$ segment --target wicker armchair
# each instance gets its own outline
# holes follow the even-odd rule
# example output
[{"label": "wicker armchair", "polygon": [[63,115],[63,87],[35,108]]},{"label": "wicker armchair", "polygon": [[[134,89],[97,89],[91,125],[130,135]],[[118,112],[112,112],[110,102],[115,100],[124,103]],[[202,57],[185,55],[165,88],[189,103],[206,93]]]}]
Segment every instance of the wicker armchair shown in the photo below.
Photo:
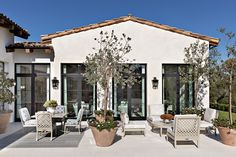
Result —
[{"label": "wicker armchair", "polygon": [[81,123],[83,115],[83,111],[84,111],[82,107],[79,111],[78,116],[77,114],[77,119],[67,119],[67,121],[65,123],[64,128],[64,132],[66,132],[68,127],[77,127],[80,134],[81,124]]},{"label": "wicker armchair", "polygon": [[36,113],[36,140],[37,142],[39,138],[38,137],[42,135],[44,135],[44,136],[49,133],[51,133],[51,137],[50,139],[52,142],[53,134],[53,129],[52,118],[52,114],[48,112],[44,111],[41,111]]},{"label": "wicker armchair", "polygon": [[20,109],[19,110],[19,114],[21,121],[23,127],[36,127],[36,120],[35,119],[31,119],[28,109],[25,107]]},{"label": "wicker armchair", "polygon": [[167,141],[169,137],[170,138],[174,140],[174,147],[176,147],[177,140],[178,141],[195,141],[197,146],[198,147],[199,147],[199,143],[200,123],[200,117],[199,117],[195,115],[176,115],[174,119],[174,126],[173,130],[168,130],[167,133]]}]

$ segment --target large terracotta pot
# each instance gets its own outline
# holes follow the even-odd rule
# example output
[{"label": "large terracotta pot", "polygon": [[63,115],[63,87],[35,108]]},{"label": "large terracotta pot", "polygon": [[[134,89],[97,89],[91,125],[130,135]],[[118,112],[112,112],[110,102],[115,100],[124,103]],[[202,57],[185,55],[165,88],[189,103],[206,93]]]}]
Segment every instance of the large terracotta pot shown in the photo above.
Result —
[{"label": "large terracotta pot", "polygon": [[106,129],[104,129],[100,131],[95,127],[90,126],[91,129],[95,140],[97,146],[103,147],[107,147],[111,145],[112,145],[113,142],[118,128],[110,129],[110,131]]},{"label": "large terracotta pot", "polygon": [[225,145],[236,146],[236,131],[235,129],[231,129],[223,127],[220,127],[218,128],[220,136],[222,143],[227,144]]},{"label": "large terracotta pot", "polygon": [[8,111],[4,112],[0,112],[0,134],[5,133],[6,130],[10,120],[10,118],[12,111]]}]

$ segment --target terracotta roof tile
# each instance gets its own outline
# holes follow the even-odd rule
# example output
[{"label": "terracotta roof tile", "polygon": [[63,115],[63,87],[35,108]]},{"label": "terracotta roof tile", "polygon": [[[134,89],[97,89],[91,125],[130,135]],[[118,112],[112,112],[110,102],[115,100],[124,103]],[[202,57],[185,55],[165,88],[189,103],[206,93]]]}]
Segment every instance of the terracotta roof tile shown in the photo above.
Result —
[{"label": "terracotta roof tile", "polygon": [[9,29],[10,32],[19,37],[21,37],[25,39],[29,39],[27,38],[31,35],[27,32],[28,31],[24,29],[14,22],[12,20],[2,13],[0,13],[0,27],[3,27]]},{"label": "terracotta roof tile", "polygon": [[136,17],[132,16],[126,16],[118,18],[117,18],[110,20],[106,20],[106,21],[94,24],[91,24],[87,26],[83,26],[78,28],[74,28],[70,30],[66,30],[61,32],[51,33],[53,34],[42,35],[41,39],[42,41],[42,43],[51,43],[51,39],[71,34],[98,28],[111,25],[120,23],[122,22],[131,21],[146,25],[173,32],[188,36],[195,38],[204,40],[209,41],[210,45],[213,46],[217,46],[219,42],[219,39],[217,38],[210,37],[208,36],[195,33],[181,29],[180,29],[166,25],[160,24],[150,21]]}]

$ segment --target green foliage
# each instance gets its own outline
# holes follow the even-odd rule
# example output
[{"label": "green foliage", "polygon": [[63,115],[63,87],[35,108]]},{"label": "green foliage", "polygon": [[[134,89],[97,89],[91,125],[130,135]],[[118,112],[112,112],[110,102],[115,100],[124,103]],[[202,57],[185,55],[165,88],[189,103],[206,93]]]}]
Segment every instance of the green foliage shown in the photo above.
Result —
[{"label": "green foliage", "polygon": [[210,55],[208,55],[208,48],[209,50],[208,44],[204,42],[200,42],[198,39],[195,43],[190,44],[190,46],[185,48],[184,50],[185,54],[184,62],[187,64],[189,64],[189,69],[184,71],[180,72],[181,79],[186,82],[193,81],[194,81],[195,87],[195,105],[198,106],[202,106],[202,100],[206,94],[206,92],[204,89],[208,86],[208,82],[210,65],[212,63],[210,60]]},{"label": "green foliage", "polygon": [[218,119],[220,118],[212,120],[213,125],[216,127],[224,127],[229,128],[236,129],[236,121],[235,121],[231,124],[229,120],[227,119]]},{"label": "green foliage", "polygon": [[[97,115],[104,115],[104,110],[102,109],[100,110],[96,110],[95,113]],[[113,116],[114,115],[114,111],[110,110],[107,110],[106,115],[107,116]]]},{"label": "green foliage", "polygon": [[[222,119],[229,119],[229,115],[228,117],[229,113],[224,111],[219,111],[219,117],[217,118]],[[233,113],[232,116],[233,116],[233,120],[235,120],[236,122],[236,113]]]},{"label": "green foliage", "polygon": [[[228,108],[229,105],[227,104],[214,103],[212,103],[211,102],[210,107],[221,111],[228,111],[229,106]],[[232,112],[235,113],[236,113],[236,106],[232,106]]]},{"label": "green foliage", "polygon": [[44,104],[43,106],[46,108],[49,107],[56,107],[58,104],[56,100],[47,100]]},{"label": "green foliage", "polygon": [[0,74],[0,100],[1,106],[2,104],[1,110],[5,111],[5,107],[7,107],[4,105],[11,104],[13,101],[14,103],[15,98],[14,94],[11,92],[10,88],[14,86],[15,85],[15,81],[13,79],[7,78],[8,73],[2,72]]},{"label": "green foliage", "polygon": [[187,107],[183,109],[182,110],[181,114],[195,114],[201,117],[205,114],[204,113],[205,109],[203,108],[198,108],[200,109],[193,107]]},{"label": "green foliage", "polygon": [[84,75],[88,83],[92,85],[99,84],[98,89],[102,88],[103,99],[102,103],[105,115],[107,109],[109,105],[111,84],[112,78],[116,84],[120,84],[123,88],[126,85],[131,86],[138,81],[137,76],[135,72],[135,68],[133,66],[129,66],[127,63],[131,62],[130,60],[124,57],[131,51],[131,46],[129,45],[130,37],[128,37],[123,33],[121,37],[115,36],[113,29],[111,33],[100,31],[100,38],[95,38],[95,40],[98,44],[98,48],[93,48],[95,52],[90,54],[86,57],[85,66],[85,73]]},{"label": "green foliage", "polygon": [[95,127],[100,131],[104,130],[102,129],[106,129],[108,130],[113,129],[117,127],[118,123],[117,121],[109,120],[103,121],[105,122],[100,122],[93,118],[89,120],[88,123],[89,125]]}]

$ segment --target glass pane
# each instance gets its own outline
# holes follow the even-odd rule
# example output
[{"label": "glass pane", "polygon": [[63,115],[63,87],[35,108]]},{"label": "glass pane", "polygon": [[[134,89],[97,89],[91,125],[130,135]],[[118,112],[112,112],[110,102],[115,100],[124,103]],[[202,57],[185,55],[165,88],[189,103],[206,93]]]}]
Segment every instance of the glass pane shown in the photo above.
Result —
[{"label": "glass pane", "polygon": [[[63,95],[64,105],[67,105],[68,111],[69,112],[74,113],[74,110],[73,105],[77,103],[78,107],[76,108],[79,109],[82,107],[84,108],[84,114],[83,112],[84,117],[88,117],[88,116],[92,115],[95,108],[95,102],[96,104],[95,97],[96,95],[94,94],[95,90],[95,86],[92,86],[88,84],[81,74],[84,73],[85,67],[84,69],[84,65],[80,64],[76,65],[68,65],[68,64],[62,66],[64,75],[62,76],[63,78]],[[69,75],[73,73],[75,74],[71,75]]]},{"label": "glass pane", "polygon": [[177,97],[177,88],[176,77],[164,77],[163,83],[164,93],[164,97],[165,111],[168,113],[175,114],[176,110],[176,106],[177,102],[176,103]]},{"label": "glass pane", "polygon": [[49,69],[49,65],[34,65],[34,72],[37,73],[42,73],[49,74],[50,73]]},{"label": "glass pane", "polygon": [[164,66],[163,71],[163,73],[168,74],[177,74],[177,69],[178,71],[177,66],[178,65],[164,65],[163,68]]},{"label": "glass pane", "polygon": [[145,112],[145,107],[144,107],[145,105],[144,100],[145,102],[144,93],[143,95],[145,87],[144,86],[144,77],[143,79],[138,81],[140,81],[140,83],[136,83],[133,87],[132,85],[131,92],[132,90],[131,99],[131,117],[143,117]]},{"label": "glass pane", "polygon": [[46,110],[45,109],[43,106],[43,105],[46,100],[49,100],[49,77],[45,76],[39,76],[35,78],[35,103],[36,109],[35,107],[35,112],[40,111]]},{"label": "glass pane", "polygon": [[[16,82],[17,83],[16,88],[17,89],[16,93],[17,97],[16,96],[17,107],[17,111],[21,108],[23,107],[27,107],[30,113],[30,114],[34,114],[30,112],[32,111],[31,106],[32,108],[31,103],[31,77],[17,77]],[[15,113],[17,113],[17,118],[19,118],[19,116],[18,112]]]},{"label": "glass pane", "polygon": [[32,73],[32,65],[29,65],[20,64],[16,65],[16,73]]}]

